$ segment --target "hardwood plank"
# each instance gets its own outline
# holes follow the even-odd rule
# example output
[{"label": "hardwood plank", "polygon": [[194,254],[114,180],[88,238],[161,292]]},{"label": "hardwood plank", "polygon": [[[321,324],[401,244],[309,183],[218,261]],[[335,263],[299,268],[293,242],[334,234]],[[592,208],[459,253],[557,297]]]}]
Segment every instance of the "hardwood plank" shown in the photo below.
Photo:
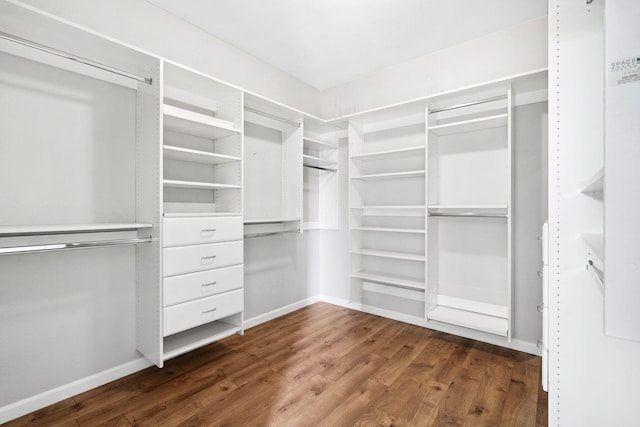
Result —
[{"label": "hardwood plank", "polygon": [[7,427],[20,426],[89,426],[102,425],[125,426],[255,425],[268,426],[412,426],[464,425],[473,426],[526,426],[545,427],[547,423],[546,394],[539,387],[540,359],[534,356],[323,303],[318,303],[248,330],[244,336],[233,336],[168,361],[163,369],[152,367],[7,423]]},{"label": "hardwood plank", "polygon": [[433,425],[438,426],[463,426],[465,423],[465,419],[474,398],[480,385],[479,380],[471,378],[466,368],[458,367],[455,371],[455,375],[448,388],[439,406],[438,413],[434,421]]},{"label": "hardwood plank", "polygon": [[69,398],[36,411],[13,420],[3,425],[7,427],[30,426],[44,426],[58,425],[64,427],[77,427],[77,423],[75,419],[75,402],[73,398]]},{"label": "hardwood plank", "polygon": [[529,360],[534,358],[534,356],[524,355],[517,358],[521,361],[515,363],[503,411],[500,426],[534,426],[536,422],[538,393],[540,378],[540,374],[535,363],[529,363]]},{"label": "hardwood plank", "polygon": [[394,322],[387,325],[365,340],[342,357],[333,359],[325,365],[320,374],[335,381],[356,365],[364,360],[370,354],[379,354],[378,348],[386,347],[387,343],[397,334],[404,329],[404,325],[397,322]]}]

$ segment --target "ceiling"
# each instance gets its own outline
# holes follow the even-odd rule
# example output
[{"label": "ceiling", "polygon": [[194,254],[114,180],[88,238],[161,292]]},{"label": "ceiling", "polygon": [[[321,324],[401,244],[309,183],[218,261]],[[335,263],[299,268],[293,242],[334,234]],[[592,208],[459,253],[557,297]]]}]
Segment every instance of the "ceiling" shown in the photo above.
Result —
[{"label": "ceiling", "polygon": [[350,81],[376,70],[546,15],[547,0],[222,0],[148,0],[153,4],[321,90]]}]

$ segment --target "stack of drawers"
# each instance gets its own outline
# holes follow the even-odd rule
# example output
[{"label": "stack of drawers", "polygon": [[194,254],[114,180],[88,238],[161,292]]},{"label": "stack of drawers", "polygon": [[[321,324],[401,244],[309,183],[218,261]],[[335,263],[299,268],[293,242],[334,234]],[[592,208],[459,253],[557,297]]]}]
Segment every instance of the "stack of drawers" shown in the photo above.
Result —
[{"label": "stack of drawers", "polygon": [[164,218],[163,259],[163,313],[164,321],[163,333],[165,337],[225,318],[243,312],[243,225],[241,217],[199,217],[195,218]]}]

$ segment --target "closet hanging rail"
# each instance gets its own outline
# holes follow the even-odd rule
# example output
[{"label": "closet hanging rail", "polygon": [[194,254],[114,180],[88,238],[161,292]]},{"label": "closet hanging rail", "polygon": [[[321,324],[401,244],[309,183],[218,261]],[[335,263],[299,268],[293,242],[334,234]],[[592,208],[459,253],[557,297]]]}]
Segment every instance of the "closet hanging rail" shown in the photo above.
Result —
[{"label": "closet hanging rail", "polygon": [[503,95],[484,99],[470,102],[451,106],[447,107],[444,107],[432,110],[429,110],[429,114],[437,113],[467,107],[473,106],[500,100],[507,99],[507,95]]},{"label": "closet hanging rail", "polygon": [[103,70],[116,74],[144,83],[151,85],[152,83],[152,78],[143,77],[132,73],[109,66],[89,59],[78,56],[53,48],[0,31],[0,38],[8,40],[29,47],[54,55],[61,57]]},{"label": "closet hanging rail", "polygon": [[303,164],[303,167],[325,171],[334,172],[334,173],[337,172],[337,169],[332,168],[328,168],[317,166],[305,164]]},{"label": "closet hanging rail", "polygon": [[54,243],[48,244],[8,247],[0,248],[0,255],[12,255],[19,254],[58,251],[74,249],[96,248],[101,247],[120,246],[151,242],[151,237],[147,237],[145,238],[117,239],[100,241],[75,242],[63,243]]},{"label": "closet hanging rail", "polygon": [[507,214],[501,214],[479,213],[474,213],[470,212],[468,213],[429,213],[428,216],[441,217],[468,217],[475,218],[473,217],[486,218],[507,218]]},{"label": "closet hanging rail", "polygon": [[249,112],[269,118],[288,124],[299,128],[302,125],[298,122],[290,121],[290,120],[258,110],[247,106],[245,106],[244,109]]}]

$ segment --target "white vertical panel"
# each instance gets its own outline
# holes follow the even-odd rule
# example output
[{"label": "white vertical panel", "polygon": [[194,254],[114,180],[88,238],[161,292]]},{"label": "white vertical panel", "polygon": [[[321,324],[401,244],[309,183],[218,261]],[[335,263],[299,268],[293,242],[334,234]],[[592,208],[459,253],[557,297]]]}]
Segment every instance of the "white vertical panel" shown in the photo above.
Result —
[{"label": "white vertical panel", "polygon": [[161,112],[162,100],[162,75],[160,61],[151,71],[153,85],[140,84],[137,97],[136,148],[136,221],[154,224],[151,231],[153,242],[137,246],[136,253],[136,341],[138,351],[158,366],[162,367],[162,323],[161,309],[162,305],[161,282],[161,236],[162,188],[162,164],[161,160],[162,134]]},{"label": "white vertical panel", "polygon": [[[602,225],[602,202],[579,192],[581,184],[602,166],[604,125],[604,6],[602,0],[595,0],[589,5],[583,0],[551,0],[549,7],[549,279],[549,426],[633,426],[639,423],[636,408],[640,375],[640,343],[607,337],[604,333],[604,299],[600,288],[584,268],[590,252],[578,236]],[[632,180],[624,183],[631,192]]]},{"label": "white vertical panel", "polygon": [[638,23],[640,16],[640,3],[636,0],[608,0],[606,7],[605,37],[606,67],[605,178],[605,331],[608,335],[640,341],[640,311],[637,306],[640,301],[640,222],[637,217],[640,210],[640,193],[637,188],[640,178],[640,104],[640,27]]}]

